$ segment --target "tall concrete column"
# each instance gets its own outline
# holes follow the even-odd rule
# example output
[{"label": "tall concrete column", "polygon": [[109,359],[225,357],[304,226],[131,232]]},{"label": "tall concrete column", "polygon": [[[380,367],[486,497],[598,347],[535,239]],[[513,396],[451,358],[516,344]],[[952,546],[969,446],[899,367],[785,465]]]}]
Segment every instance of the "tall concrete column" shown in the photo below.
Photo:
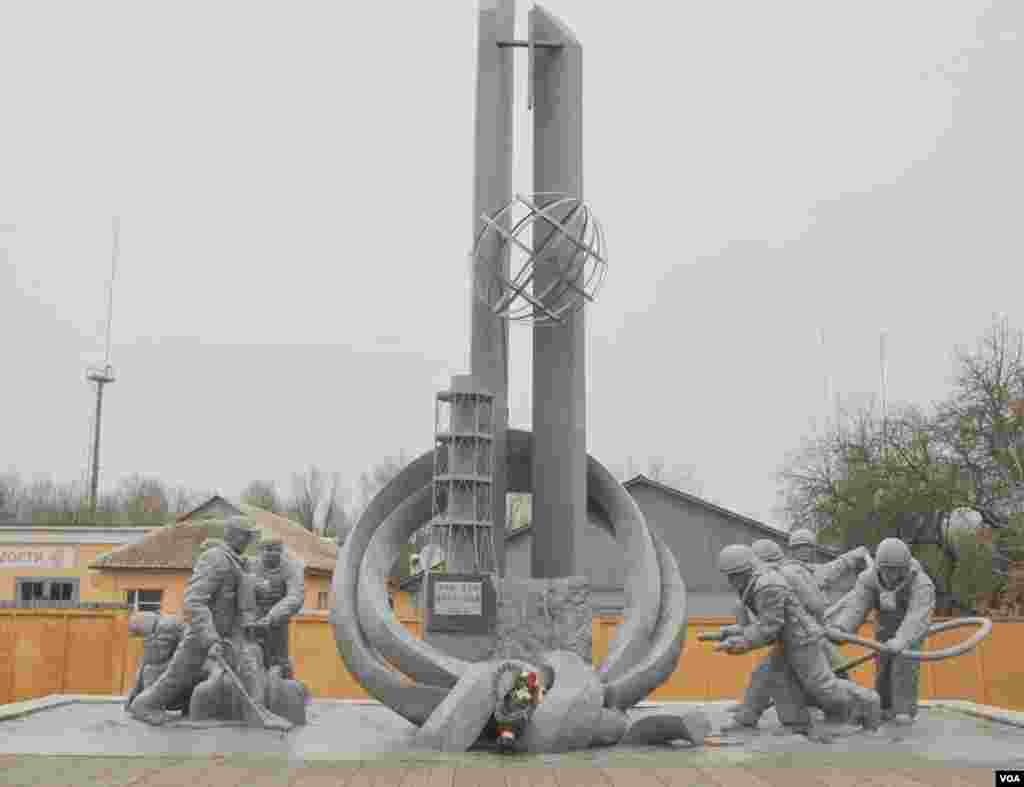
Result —
[{"label": "tall concrete column", "polygon": [[[533,327],[533,409],[532,522],[531,575],[536,578],[573,577],[574,535],[586,522],[585,314],[582,307],[559,325]],[[568,27],[537,5],[530,12],[530,38],[536,41],[563,41],[562,48],[539,48],[535,49],[533,92],[534,152],[533,192],[561,192],[582,200],[582,48]],[[534,294],[542,292],[556,274],[539,257],[535,264]],[[543,241],[546,225],[542,219],[535,224],[535,248]]]},{"label": "tall concrete column", "polygon": [[[511,199],[514,148],[513,125],[513,48],[498,47],[498,41],[514,39],[515,0],[479,0],[475,133],[473,215],[473,239],[477,237],[485,225],[480,219],[481,214],[492,215],[506,206]],[[471,331],[470,370],[481,386],[494,395],[494,429],[495,463],[493,477],[493,510],[494,542],[499,574],[504,575],[505,533],[506,525],[508,391],[508,323],[471,294]],[[493,258],[503,252],[498,234],[489,233],[490,248],[481,247],[480,252]],[[502,270],[504,277],[509,277],[509,257],[505,248]],[[464,566],[449,566],[449,571],[460,571]]]}]

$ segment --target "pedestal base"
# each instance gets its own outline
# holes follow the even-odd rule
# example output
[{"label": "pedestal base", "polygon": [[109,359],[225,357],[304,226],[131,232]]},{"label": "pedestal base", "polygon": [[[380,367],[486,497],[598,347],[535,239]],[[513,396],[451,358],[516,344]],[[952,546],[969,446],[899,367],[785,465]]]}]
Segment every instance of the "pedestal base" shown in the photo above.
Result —
[{"label": "pedestal base", "polygon": [[587,664],[592,664],[592,611],[590,603],[588,581],[584,576],[552,579],[501,578],[496,623],[491,658],[518,659],[535,664],[540,655],[552,651],[569,651],[575,653]]},{"label": "pedestal base", "polygon": [[425,631],[424,640],[448,655],[475,662],[497,659],[516,659],[535,665],[542,654],[557,650],[574,652],[587,664],[592,664],[592,611],[589,594],[589,584],[585,577],[542,579],[505,577],[498,580],[496,623],[491,633],[477,634]]}]

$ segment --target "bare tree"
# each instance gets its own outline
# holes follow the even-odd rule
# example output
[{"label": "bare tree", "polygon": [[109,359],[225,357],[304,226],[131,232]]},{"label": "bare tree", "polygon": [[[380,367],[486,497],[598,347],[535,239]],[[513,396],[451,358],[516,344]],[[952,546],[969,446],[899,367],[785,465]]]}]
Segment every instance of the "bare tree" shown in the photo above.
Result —
[{"label": "bare tree", "polygon": [[10,472],[0,476],[0,519],[18,519],[18,508],[22,486],[20,476],[16,473]]},{"label": "bare tree", "polygon": [[133,522],[166,522],[170,517],[170,504],[168,491],[163,482],[156,478],[135,474],[121,480],[118,486],[119,509],[122,516],[127,520]]},{"label": "bare tree", "polygon": [[657,456],[649,459],[645,475],[650,479],[696,496],[700,496],[703,492],[703,483],[698,479],[695,465],[689,464],[679,464],[667,465],[665,457]]},{"label": "bare tree", "polygon": [[279,513],[283,510],[274,482],[262,480],[252,480],[245,488],[241,494],[241,502],[258,507],[272,512]]},{"label": "bare tree", "polygon": [[10,474],[3,485],[5,490],[3,494],[7,498],[6,507],[10,518],[42,524],[71,523],[81,521],[86,510],[84,485],[80,483],[59,484],[49,477],[38,477],[30,483],[24,485],[16,474]]},{"label": "bare tree", "polygon": [[340,476],[336,473],[330,474],[312,465],[305,474],[293,474],[293,491],[292,498],[285,507],[287,513],[294,518],[308,530],[314,531],[317,524],[321,527],[321,534],[344,525],[345,519],[344,506],[340,496]]},{"label": "bare tree", "polygon": [[179,485],[171,489],[167,489],[169,513],[176,517],[188,513],[215,495],[211,490],[198,491],[184,486]]},{"label": "bare tree", "polygon": [[973,352],[959,347],[955,355],[956,366],[953,395],[938,405],[936,426],[951,458],[961,469],[961,475],[970,490],[967,507],[977,512],[986,526],[998,529],[1009,525],[1012,516],[1024,514],[1024,419],[1014,405],[1024,399],[1024,332],[1011,328],[1007,319],[995,319]]},{"label": "bare tree", "polygon": [[201,494],[182,486],[171,489],[158,479],[137,474],[122,479],[114,489],[101,493],[95,511],[91,510],[86,486],[83,481],[59,482],[47,477],[39,477],[28,483],[23,483],[15,472],[0,477],[0,519],[4,518],[43,524],[104,524],[163,523],[173,516],[190,510],[211,494]]},{"label": "bare tree", "polygon": [[388,456],[360,475],[357,484],[357,490],[353,506],[350,512],[349,519],[353,524],[357,522],[373,499],[409,462],[409,458],[402,452],[397,456]]}]

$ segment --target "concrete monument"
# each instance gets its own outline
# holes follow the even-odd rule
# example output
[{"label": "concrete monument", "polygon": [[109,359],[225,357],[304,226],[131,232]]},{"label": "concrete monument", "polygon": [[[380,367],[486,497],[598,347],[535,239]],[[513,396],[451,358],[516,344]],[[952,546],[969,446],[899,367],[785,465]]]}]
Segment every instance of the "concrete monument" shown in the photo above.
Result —
[{"label": "concrete monument", "polygon": [[[373,499],[340,550],[333,580],[335,602],[330,613],[338,648],[348,670],[371,695],[420,728],[418,743],[441,750],[465,750],[504,729],[506,748],[523,751],[560,751],[600,744],[686,739],[701,744],[709,727],[700,713],[630,722],[627,711],[672,674],[681,655],[686,627],[686,591],[674,556],[648,525],[629,493],[598,461],[586,454],[584,308],[597,292],[605,269],[602,229],[582,199],[582,48],[569,29],[539,6],[531,10],[528,40],[514,39],[514,0],[480,0],[475,161],[471,383],[463,390],[491,400],[494,413],[486,436],[493,449],[490,472],[465,477],[490,496],[491,517],[463,516],[458,523],[438,501],[438,489],[449,495],[451,473],[436,448],[411,462]],[[427,571],[427,620],[443,619],[419,640],[397,621],[386,600],[385,576],[409,538],[427,522],[450,531],[481,523],[495,530],[489,579],[497,595],[495,621],[483,648],[478,630],[459,635],[449,618],[464,612],[483,619],[485,593],[461,587],[477,583],[480,550],[450,546],[444,555],[446,576]],[[591,666],[590,615],[586,578],[576,575],[574,535],[587,521],[588,509],[599,512],[594,522],[610,530],[631,569],[625,584],[625,619],[597,671]],[[512,63],[515,50],[526,49],[534,127],[533,194],[512,194]],[[533,323],[533,434],[508,428],[508,323],[520,317]],[[532,578],[516,581],[503,577],[506,491],[533,492]],[[511,696],[502,674],[534,676],[528,708]],[[441,596],[429,584],[445,581]]]}]

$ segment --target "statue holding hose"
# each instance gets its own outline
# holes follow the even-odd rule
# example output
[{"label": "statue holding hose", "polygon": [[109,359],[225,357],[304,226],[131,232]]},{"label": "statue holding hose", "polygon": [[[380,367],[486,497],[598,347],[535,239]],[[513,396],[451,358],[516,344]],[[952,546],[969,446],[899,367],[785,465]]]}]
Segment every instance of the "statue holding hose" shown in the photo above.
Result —
[{"label": "statue holding hose", "polygon": [[[824,629],[803,606],[784,577],[760,563],[749,546],[734,544],[723,549],[719,557],[719,566],[742,601],[757,617],[757,621],[727,633],[727,638],[715,649],[738,655],[769,644],[774,647],[764,670],[782,678],[775,684],[775,691],[800,692],[832,717],[859,723],[868,729],[875,729],[879,722],[880,706],[878,694],[835,675],[822,644]],[[802,731],[810,732],[809,714],[802,708],[805,719],[783,719]],[[804,704],[796,696],[785,706],[798,708]]]},{"label": "statue holding hose", "polygon": [[[838,676],[875,657],[882,659],[877,676],[877,684],[885,709],[884,719],[892,719],[901,714],[914,718],[917,713],[918,662],[944,660],[969,652],[991,633],[992,621],[985,618],[960,618],[933,625],[928,625],[934,606],[934,587],[920,565],[912,558],[906,545],[897,539],[887,539],[879,545],[873,567],[861,574],[853,590],[825,614],[826,619],[833,618],[837,626],[825,628],[826,637],[838,644],[849,642],[868,648],[873,652],[840,665],[835,671]],[[957,645],[937,650],[920,650],[921,645],[928,636],[966,626],[978,627],[974,635]],[[862,638],[850,632],[858,629],[871,609],[878,610],[877,641]],[[751,648],[730,647],[729,626],[722,633],[698,635],[699,640],[724,642],[715,649],[742,653]],[[728,548],[732,563],[743,563],[741,552],[750,548],[734,545]],[[813,692],[808,692],[809,700],[814,701]]]},{"label": "statue holding hose", "polygon": [[[813,728],[805,697],[798,684],[787,671],[779,673],[778,659],[768,656],[761,661],[751,674],[750,681],[742,702],[730,709],[734,716],[734,723],[723,730],[753,730],[764,713],[774,704],[780,721],[786,729],[806,733]],[[770,538],[755,541],[751,548],[757,558],[765,569],[776,571],[786,580],[796,600],[819,625],[825,626],[826,600],[812,573],[801,564],[786,560],[780,546]],[[748,608],[741,603],[736,612],[737,625],[722,628],[722,635],[737,634],[751,622]],[[820,643],[834,671],[844,662],[837,648],[826,637],[821,637]],[[842,721],[842,715],[834,717],[827,712],[827,721]]]},{"label": "statue holding hose", "polygon": [[871,569],[873,564],[870,552],[866,546],[857,547],[824,564],[816,563],[814,559],[816,551],[816,536],[809,530],[801,528],[793,531],[789,539],[789,561],[802,567],[813,576],[820,590],[830,604],[834,603],[855,583],[856,579],[862,571]]},{"label": "statue holding hose", "polygon": [[861,573],[854,588],[845,600],[832,622],[834,627],[843,632],[856,633],[871,610],[877,610],[876,640],[886,647],[880,655],[876,678],[876,688],[882,700],[883,719],[890,720],[901,714],[914,719],[918,713],[919,661],[896,655],[907,650],[919,650],[928,632],[935,605],[934,585],[917,560],[913,559],[906,544],[899,539],[889,538],[882,541],[877,548],[874,567]]}]

